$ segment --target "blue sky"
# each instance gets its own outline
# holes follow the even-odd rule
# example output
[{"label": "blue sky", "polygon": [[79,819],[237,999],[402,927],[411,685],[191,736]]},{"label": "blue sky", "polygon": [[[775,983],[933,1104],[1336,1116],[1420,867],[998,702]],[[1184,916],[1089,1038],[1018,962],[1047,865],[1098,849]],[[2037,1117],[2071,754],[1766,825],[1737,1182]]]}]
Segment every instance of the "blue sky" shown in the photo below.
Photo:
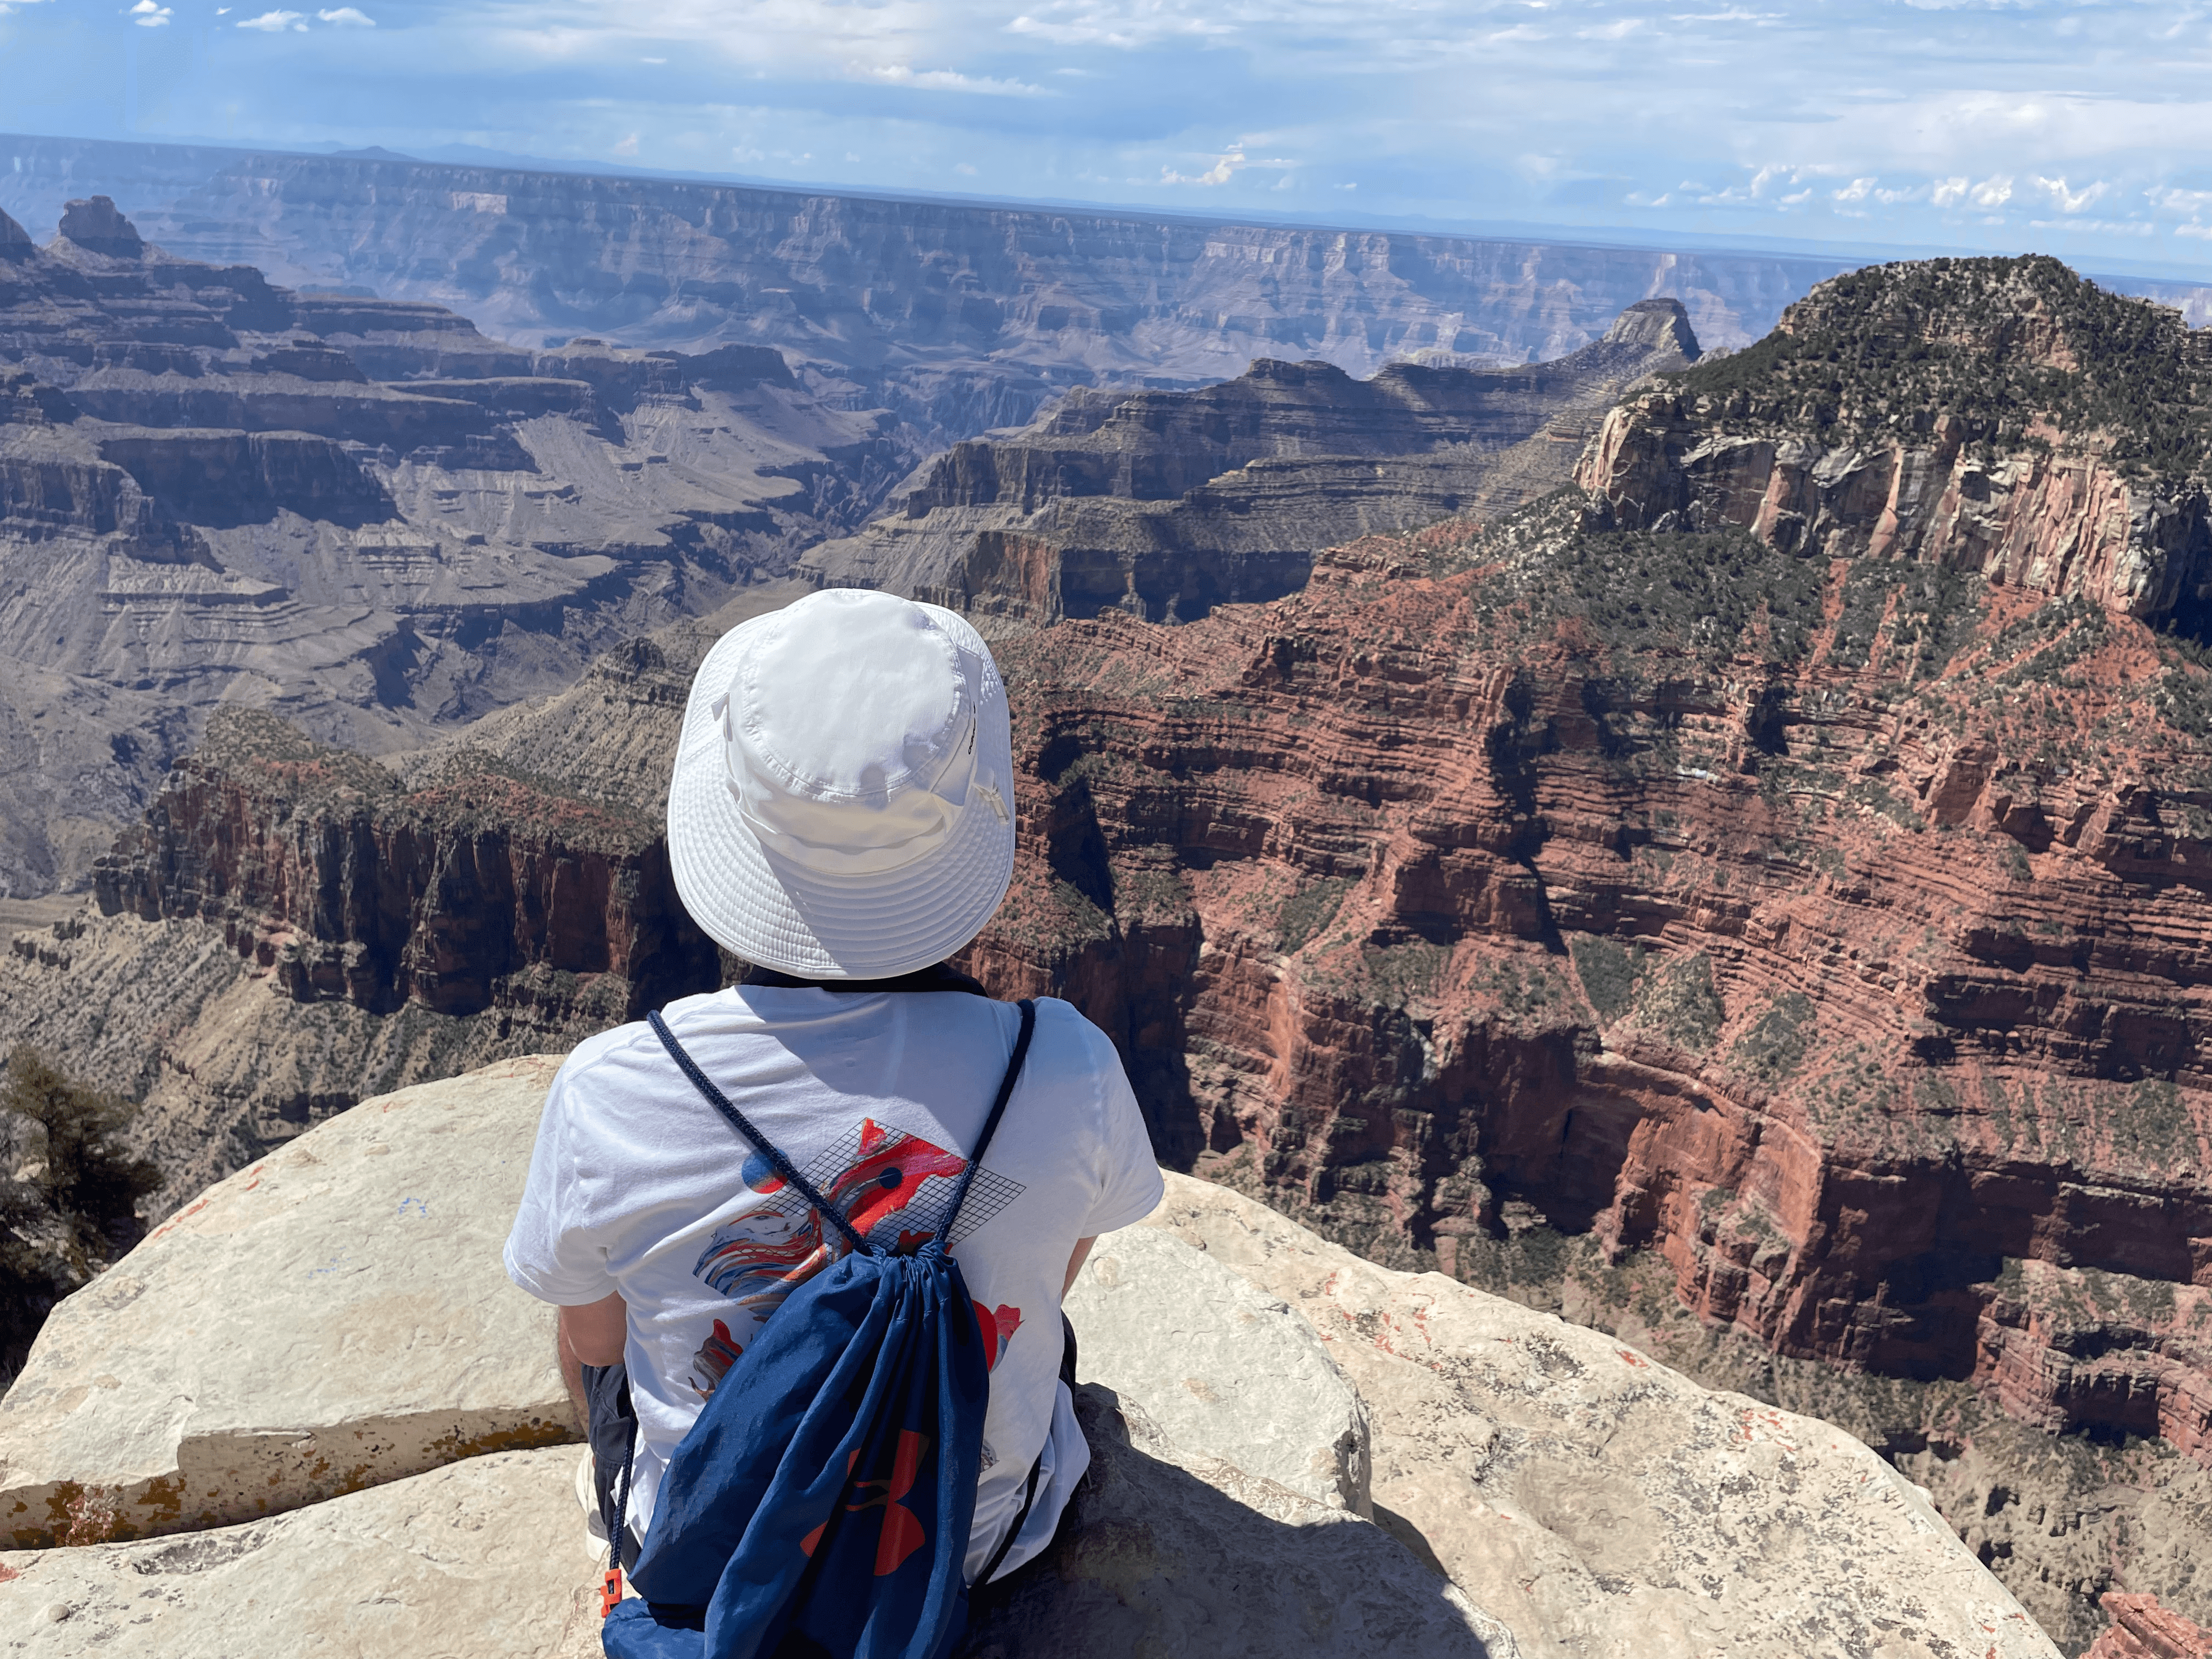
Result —
[{"label": "blue sky", "polygon": [[0,0],[0,130],[91,137],[195,137],[295,147],[380,144],[404,152],[466,144],[544,157],[798,182],[1367,222],[1421,219],[1893,246],[2049,250],[2087,266],[2212,274],[2212,4],[1819,3],[1815,0],[1686,0],[1671,9],[1593,0],[1238,0],[1181,5],[1168,0],[365,0],[337,8],[160,0]]}]

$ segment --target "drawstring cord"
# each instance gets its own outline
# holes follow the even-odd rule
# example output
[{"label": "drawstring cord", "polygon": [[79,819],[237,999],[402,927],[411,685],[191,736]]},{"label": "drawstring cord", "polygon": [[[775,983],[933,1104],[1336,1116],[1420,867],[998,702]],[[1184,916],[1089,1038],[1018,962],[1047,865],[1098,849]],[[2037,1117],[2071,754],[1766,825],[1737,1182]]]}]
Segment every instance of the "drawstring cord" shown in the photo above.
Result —
[{"label": "drawstring cord", "polygon": [[613,1524],[610,1528],[610,1565],[603,1583],[601,1618],[606,1619],[623,1598],[622,1542],[628,1530],[627,1519],[635,1449],[635,1431],[626,1446],[619,1480]]}]

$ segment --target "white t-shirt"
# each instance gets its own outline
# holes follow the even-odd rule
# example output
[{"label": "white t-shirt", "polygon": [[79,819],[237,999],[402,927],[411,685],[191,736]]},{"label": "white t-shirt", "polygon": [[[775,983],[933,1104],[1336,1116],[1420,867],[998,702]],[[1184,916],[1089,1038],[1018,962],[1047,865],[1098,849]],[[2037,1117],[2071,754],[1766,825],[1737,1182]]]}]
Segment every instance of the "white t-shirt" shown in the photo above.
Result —
[{"label": "white t-shirt", "polygon": [[[572,1053],[552,1084],[504,1263],[514,1283],[547,1303],[582,1306],[619,1291],[629,1308],[625,1359],[640,1427],[629,1517],[641,1537],[649,1526],[663,1470],[713,1388],[784,1296],[848,1248],[690,1084],[645,1023],[589,1038]],[[1115,1051],[1103,1034],[1065,1001],[1042,999],[1024,1070],[950,1240],[991,1348],[996,1348],[968,1573],[978,1573],[1018,1510],[1031,1465],[1047,1454],[1031,1516],[1000,1572],[1042,1547],[1089,1456],[1056,1382],[1064,1346],[1059,1306],[1066,1267],[1078,1240],[1133,1224],[1156,1206],[1164,1190],[1141,1115]],[[961,992],[853,994],[809,988],[738,987],[676,1002],[663,1012],[672,1031],[708,1077],[874,1245],[934,1234],[1002,1079],[1019,1027],[1017,1008]]]}]

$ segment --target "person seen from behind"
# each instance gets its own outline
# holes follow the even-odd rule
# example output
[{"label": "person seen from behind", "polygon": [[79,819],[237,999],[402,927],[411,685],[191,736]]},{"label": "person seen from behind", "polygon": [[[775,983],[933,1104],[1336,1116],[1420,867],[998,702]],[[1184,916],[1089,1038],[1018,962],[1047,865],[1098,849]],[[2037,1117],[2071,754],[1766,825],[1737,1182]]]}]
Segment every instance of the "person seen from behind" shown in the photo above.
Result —
[{"label": "person seen from behind", "polygon": [[[1043,1551],[1090,1457],[1073,1412],[1073,1339],[1059,1307],[1097,1236],[1139,1220],[1164,1194],[1138,1104],[1109,1039],[1065,1001],[1004,1005],[946,965],[1000,908],[1016,852],[1006,690],[981,635],[953,612],[872,592],[829,589],[738,627],[708,653],[689,696],[668,798],[668,845],[679,896],[704,932],[750,966],[739,982],[580,1044],[552,1083],[504,1264],[519,1287],[558,1307],[559,1359],[591,1438],[579,1496],[646,1601],[623,1605],[610,1572],[610,1654],[941,1656],[960,1638],[968,1592]],[[934,1257],[964,1286],[957,1318],[933,1290],[878,1290],[833,1340],[807,1334],[874,1258]],[[951,1401],[969,1373],[988,1394],[957,1409],[929,1392],[921,1417],[885,1426],[919,1365]],[[933,1517],[966,1517],[967,1494],[932,1489],[972,1467],[972,1515],[961,1538],[934,1537]],[[807,1448],[834,1428],[846,1449],[817,1472]]]}]

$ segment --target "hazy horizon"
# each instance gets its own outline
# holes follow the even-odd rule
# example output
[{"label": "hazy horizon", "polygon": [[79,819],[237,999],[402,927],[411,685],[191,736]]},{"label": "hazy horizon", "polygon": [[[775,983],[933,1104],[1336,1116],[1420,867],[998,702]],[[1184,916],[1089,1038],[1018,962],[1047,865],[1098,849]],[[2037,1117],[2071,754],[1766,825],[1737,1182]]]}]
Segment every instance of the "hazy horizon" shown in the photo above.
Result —
[{"label": "hazy horizon", "polygon": [[733,11],[674,0],[616,11],[570,0],[506,0],[468,9],[424,0],[295,9],[161,0],[0,0],[0,128],[76,137],[307,149],[381,147],[434,159],[463,145],[564,167],[617,166],[755,182],[1480,234],[1484,226],[1575,239],[1812,246],[1804,252],[2049,251],[2081,266],[2212,276],[2212,171],[2193,160],[2212,132],[2212,19],[2185,5],[2038,3],[1717,6],[1658,14],[1603,0],[1320,6],[1285,0],[1206,10],[1146,0],[1047,0],[1043,5],[772,0]]}]

